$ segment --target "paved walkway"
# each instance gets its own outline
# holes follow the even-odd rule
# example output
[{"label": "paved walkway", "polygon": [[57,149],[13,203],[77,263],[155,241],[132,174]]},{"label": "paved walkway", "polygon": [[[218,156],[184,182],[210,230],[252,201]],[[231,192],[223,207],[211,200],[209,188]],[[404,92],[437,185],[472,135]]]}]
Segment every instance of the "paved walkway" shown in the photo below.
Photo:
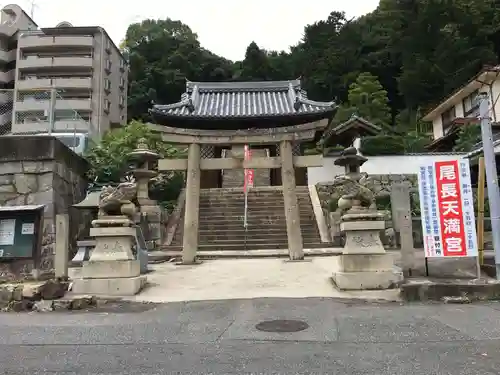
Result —
[{"label": "paved walkway", "polygon": [[[500,303],[469,305],[401,305],[397,303],[370,304],[353,302],[343,303],[329,298],[285,299],[265,298],[267,299],[170,303],[153,307],[149,311],[128,313],[126,307],[119,313],[66,313],[0,314],[0,374],[30,375],[39,374],[117,375],[190,374],[306,374],[381,375],[499,375],[500,368]],[[293,333],[262,332],[255,328],[259,322],[276,319],[294,319],[303,321],[309,325],[305,330]]]},{"label": "paved walkway", "polygon": [[138,295],[134,297],[124,297],[128,300],[137,301],[162,302],[195,301],[246,298],[271,297],[292,297],[296,298],[315,297],[359,298],[393,300],[399,300],[399,290],[383,291],[341,292],[335,289],[331,281],[332,272],[335,268],[335,259],[331,257],[314,257],[304,262],[290,262],[285,259],[268,258],[254,259],[226,259],[208,260],[199,265],[191,266],[179,266],[172,263],[165,263],[149,266],[153,270],[148,275],[149,286]]},{"label": "paved walkway", "polygon": [[331,281],[331,275],[335,268],[335,259],[331,257],[314,257],[305,262],[289,262],[285,259],[262,258],[258,259],[221,259],[205,261],[201,265],[189,266],[178,266],[171,263],[166,263],[149,266],[153,271],[148,274],[149,287],[138,295],[127,299],[138,301],[165,302],[203,300],[214,300],[248,298],[269,297],[293,297],[297,298],[312,297],[360,298],[373,299],[398,300],[399,290],[384,291],[340,292],[335,289]]},{"label": "paved walkway", "polygon": [[[305,262],[290,262],[283,258],[226,259],[208,260],[199,265],[191,266],[180,266],[170,263],[150,265],[152,271],[148,275],[149,286],[137,296],[126,299],[138,301],[167,302],[247,298],[270,297],[288,297],[292,298],[319,297],[356,298],[367,299],[398,300],[398,290],[381,291],[341,292],[335,289],[330,279],[336,267],[335,257],[327,256],[309,257]],[[454,277],[475,276],[475,258],[430,259],[429,268],[431,275]],[[414,274],[425,275],[423,251],[415,251]],[[400,252],[395,250],[392,254],[396,265],[401,265]]]}]

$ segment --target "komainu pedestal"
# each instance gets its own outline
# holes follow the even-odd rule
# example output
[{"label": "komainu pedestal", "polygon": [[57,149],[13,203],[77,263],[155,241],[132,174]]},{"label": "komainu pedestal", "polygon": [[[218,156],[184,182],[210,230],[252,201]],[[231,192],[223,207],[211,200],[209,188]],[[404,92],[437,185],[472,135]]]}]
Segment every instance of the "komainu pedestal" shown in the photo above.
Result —
[{"label": "komainu pedestal", "polygon": [[[140,274],[140,261],[135,259],[133,252],[133,246],[135,246],[135,237],[136,229],[126,216],[121,217],[101,218],[93,222],[94,228],[90,228],[90,235],[95,238],[96,244],[89,261],[84,262],[81,271],[81,278],[74,280],[73,291],[79,294],[103,295],[112,296],[128,296],[137,294],[146,283],[146,276]],[[112,222],[116,225],[118,221],[127,226],[104,226]]]},{"label": "komainu pedestal", "polygon": [[346,239],[343,254],[338,257],[337,271],[333,273],[333,280],[336,286],[342,290],[371,290],[388,289],[398,287],[402,280],[402,273],[395,270],[392,254],[386,253],[380,238],[380,231],[384,229],[385,223],[375,211],[374,213],[364,214],[361,220],[356,220],[355,215],[344,215],[341,225],[341,231],[345,233]]},{"label": "komainu pedestal", "polygon": [[74,280],[72,291],[81,294],[113,296],[129,296],[137,294],[144,286],[146,282],[146,276],[141,275],[140,261],[134,255],[134,250],[138,251],[136,241],[136,229],[133,218],[137,210],[135,202],[137,190],[137,186],[133,180],[119,184],[116,188],[104,187],[100,194],[98,219],[93,221],[90,236],[94,237],[96,245],[88,261],[83,263],[81,271],[81,278]]},{"label": "komainu pedestal", "polygon": [[341,217],[340,231],[345,233],[345,244],[342,255],[338,257],[338,263],[332,278],[338,289],[345,290],[365,290],[388,289],[398,287],[402,280],[402,273],[395,270],[392,256],[386,253],[380,238],[380,231],[385,229],[384,216],[377,212],[373,193],[370,187],[370,180],[367,174],[360,172],[360,168],[368,159],[361,155],[356,148],[351,147],[344,150],[339,158],[335,161],[336,165],[345,166],[345,175],[336,177],[332,183],[337,189],[337,210]]}]

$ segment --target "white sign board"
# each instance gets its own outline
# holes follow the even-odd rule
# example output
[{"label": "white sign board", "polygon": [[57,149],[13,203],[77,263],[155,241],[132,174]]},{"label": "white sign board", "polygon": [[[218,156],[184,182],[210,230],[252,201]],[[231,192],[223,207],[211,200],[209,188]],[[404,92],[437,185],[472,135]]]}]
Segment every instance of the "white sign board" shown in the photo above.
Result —
[{"label": "white sign board", "polygon": [[15,229],[16,219],[6,219],[4,220],[0,220],[0,246],[10,245],[14,245]]},{"label": "white sign board", "polygon": [[22,226],[21,230],[21,234],[25,234],[29,235],[34,234],[34,223],[23,223]]},{"label": "white sign board", "polygon": [[418,176],[421,216],[425,257],[473,257],[478,256],[478,250],[475,225],[474,206],[468,158],[459,160],[439,161],[420,167]]}]

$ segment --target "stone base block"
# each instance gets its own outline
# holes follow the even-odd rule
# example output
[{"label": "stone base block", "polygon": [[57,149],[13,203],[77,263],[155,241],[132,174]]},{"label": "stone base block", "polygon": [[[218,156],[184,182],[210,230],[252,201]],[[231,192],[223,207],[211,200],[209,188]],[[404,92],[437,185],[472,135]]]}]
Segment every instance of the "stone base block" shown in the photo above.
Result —
[{"label": "stone base block", "polygon": [[364,231],[368,230],[369,231],[374,230],[379,231],[385,228],[385,222],[378,220],[360,220],[358,221],[345,221],[341,222],[340,227],[340,231]]},{"label": "stone base block", "polygon": [[83,263],[81,274],[83,278],[128,278],[140,276],[140,260],[114,260],[112,261],[88,261]]},{"label": "stone base block", "polygon": [[394,266],[394,260],[391,254],[386,253],[384,254],[343,254],[338,257],[338,270],[345,272],[360,272],[383,271],[392,271]]},{"label": "stone base block", "polygon": [[[373,229],[369,230],[361,230],[345,231],[346,235],[345,244],[343,251],[344,254],[369,254],[384,253],[386,252],[381,241],[380,237],[380,233],[379,229]],[[351,224],[357,224],[355,223],[348,223]]]},{"label": "stone base block", "polygon": [[136,228],[130,227],[105,227],[101,228],[90,228],[90,235],[95,237],[96,244],[89,261],[106,261],[129,260],[135,259],[132,252],[132,248],[135,244]]},{"label": "stone base block", "polygon": [[76,294],[83,294],[99,296],[132,296],[138,294],[145,285],[146,283],[146,276],[136,276],[138,277],[124,278],[105,278],[83,279],[74,280],[72,291]]},{"label": "stone base block", "polygon": [[398,288],[403,280],[402,272],[398,272],[391,270],[389,271],[375,271],[353,272],[335,272],[332,277],[332,279],[336,287],[341,290],[378,290]]}]

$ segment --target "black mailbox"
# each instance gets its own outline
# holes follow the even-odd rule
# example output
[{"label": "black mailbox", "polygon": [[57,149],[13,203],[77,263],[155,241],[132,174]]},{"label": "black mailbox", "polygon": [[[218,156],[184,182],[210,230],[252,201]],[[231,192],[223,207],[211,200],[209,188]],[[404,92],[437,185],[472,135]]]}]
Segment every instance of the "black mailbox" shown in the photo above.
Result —
[{"label": "black mailbox", "polygon": [[30,205],[28,206],[18,206],[0,207],[0,261],[18,259],[31,259],[36,258],[37,250],[41,243],[43,207],[43,205]]}]

